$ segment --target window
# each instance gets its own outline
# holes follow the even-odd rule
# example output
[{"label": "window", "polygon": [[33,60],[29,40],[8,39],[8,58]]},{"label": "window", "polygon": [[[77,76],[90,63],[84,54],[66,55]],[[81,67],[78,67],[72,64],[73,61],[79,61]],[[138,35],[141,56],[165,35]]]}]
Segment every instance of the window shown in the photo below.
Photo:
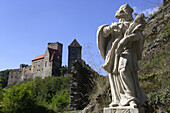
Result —
[{"label": "window", "polygon": [[47,61],[45,61],[45,68],[47,65]]}]

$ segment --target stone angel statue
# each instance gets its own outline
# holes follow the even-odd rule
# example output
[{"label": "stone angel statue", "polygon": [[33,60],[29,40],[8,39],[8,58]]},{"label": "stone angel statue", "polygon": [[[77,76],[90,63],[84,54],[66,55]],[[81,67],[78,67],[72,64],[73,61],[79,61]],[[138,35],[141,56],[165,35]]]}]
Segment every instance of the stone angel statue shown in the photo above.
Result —
[{"label": "stone angel statue", "polygon": [[138,79],[137,72],[139,69],[138,64],[138,60],[141,60],[142,52],[144,41],[144,37],[142,33],[143,30],[145,26],[145,17],[143,13],[136,16],[135,20],[134,21],[132,15],[133,9],[127,4],[124,5],[122,5],[116,13],[115,17],[120,20],[119,21],[118,23],[114,22],[110,25],[103,25],[98,28],[97,35],[97,44],[101,55],[105,61],[105,62],[102,66],[102,67],[109,75],[109,79],[111,90],[112,97],[112,101],[110,105],[109,104],[110,107],[123,106],[129,106],[135,108],[143,104],[147,99],[140,88]]}]

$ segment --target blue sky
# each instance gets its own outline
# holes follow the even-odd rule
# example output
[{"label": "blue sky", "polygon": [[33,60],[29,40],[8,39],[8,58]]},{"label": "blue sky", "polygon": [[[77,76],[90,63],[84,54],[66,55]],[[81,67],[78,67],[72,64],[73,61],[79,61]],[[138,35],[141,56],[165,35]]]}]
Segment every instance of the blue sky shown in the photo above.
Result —
[{"label": "blue sky", "polygon": [[11,69],[19,68],[19,64],[23,63],[31,65],[31,60],[38,55],[44,54],[47,47],[47,42],[59,42],[63,44],[63,65],[67,65],[68,57],[67,50],[70,43],[76,38],[78,42],[82,45],[82,55],[84,60],[91,65],[93,65],[92,67],[100,71],[99,66],[104,62],[99,54],[97,47],[96,40],[96,32],[99,25],[106,24],[111,24],[111,22],[115,22],[119,21],[114,17],[116,9],[117,11],[121,5],[128,3],[135,10],[134,12],[138,13],[143,12],[147,15],[158,9],[153,7],[158,5],[154,3],[161,3],[163,0],[0,0],[0,70]]}]

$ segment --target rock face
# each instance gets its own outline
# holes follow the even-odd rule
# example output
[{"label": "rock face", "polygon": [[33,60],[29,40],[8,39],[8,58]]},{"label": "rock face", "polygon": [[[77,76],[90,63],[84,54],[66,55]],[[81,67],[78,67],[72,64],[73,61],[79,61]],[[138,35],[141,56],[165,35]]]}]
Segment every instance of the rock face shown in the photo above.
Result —
[{"label": "rock face", "polygon": [[[169,38],[168,32],[169,32],[168,28],[166,28],[167,25],[170,19],[170,4],[169,0],[164,0],[163,4],[164,4],[164,5],[160,7],[158,11],[153,14],[147,21],[146,27],[145,28],[143,32],[144,36],[145,34],[145,39],[147,39],[146,42],[144,46],[144,50],[145,50],[143,55],[150,54],[152,54],[155,48],[160,47],[164,44],[168,42]],[[165,1],[166,3],[165,5],[164,3]],[[145,45],[148,44],[150,45]]]},{"label": "rock face", "polygon": [[72,74],[71,78],[70,87],[70,110],[80,110],[84,108],[89,102],[89,97],[93,90],[96,85],[96,82],[95,81],[98,75],[95,71],[94,71],[88,66],[84,64],[82,64],[77,61],[75,61],[72,65],[72,69],[71,74]]},{"label": "rock face", "polygon": [[163,6],[166,6],[170,1],[170,0],[163,0]]}]

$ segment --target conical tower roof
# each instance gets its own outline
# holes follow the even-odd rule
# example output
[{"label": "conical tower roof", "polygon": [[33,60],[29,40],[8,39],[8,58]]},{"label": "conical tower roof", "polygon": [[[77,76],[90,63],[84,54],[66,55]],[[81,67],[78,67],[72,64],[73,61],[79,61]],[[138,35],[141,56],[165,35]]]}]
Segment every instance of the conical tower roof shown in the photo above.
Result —
[{"label": "conical tower roof", "polygon": [[76,47],[81,47],[81,46],[77,41],[75,38],[73,41],[69,46]]}]

